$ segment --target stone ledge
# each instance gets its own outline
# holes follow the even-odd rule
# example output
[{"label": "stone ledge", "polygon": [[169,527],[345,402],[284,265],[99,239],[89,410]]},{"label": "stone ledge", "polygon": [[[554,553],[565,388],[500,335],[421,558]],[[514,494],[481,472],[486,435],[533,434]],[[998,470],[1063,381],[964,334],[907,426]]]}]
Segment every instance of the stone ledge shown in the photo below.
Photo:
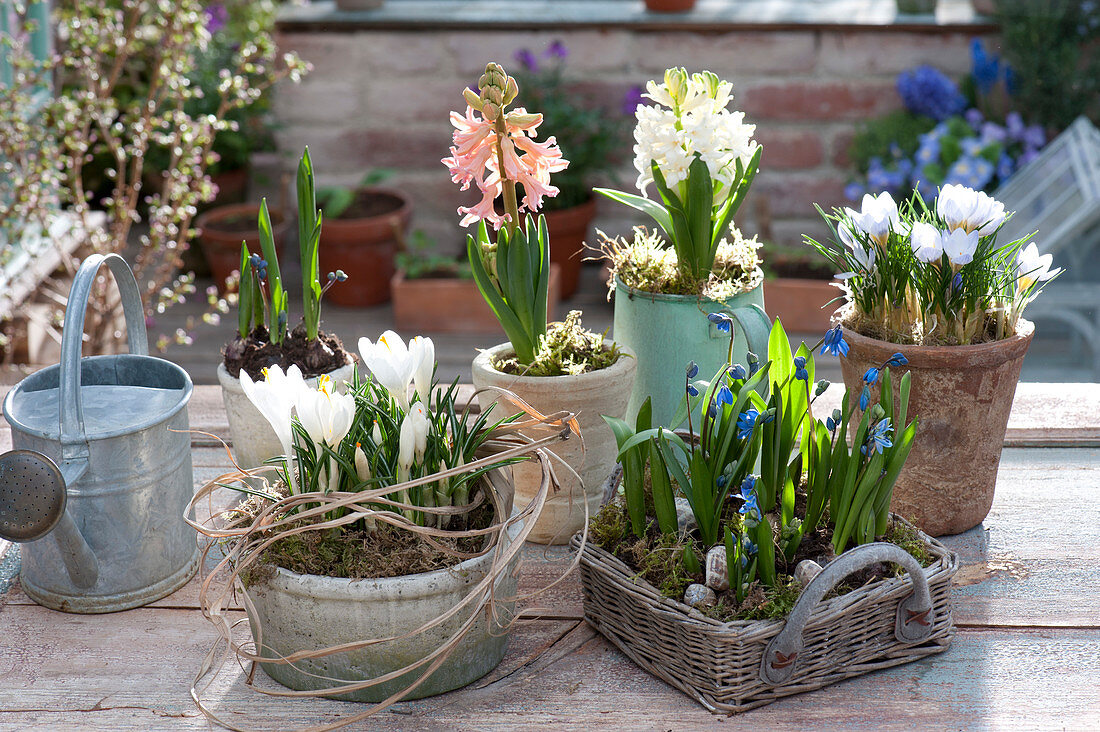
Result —
[{"label": "stone ledge", "polygon": [[899,16],[894,0],[699,0],[692,12],[667,14],[647,12],[641,0],[476,0],[462,3],[457,0],[387,0],[379,9],[360,11],[339,11],[334,0],[322,0],[299,6],[286,5],[279,15],[278,28],[284,32],[352,32],[362,30],[396,30],[459,29],[497,30],[550,28],[556,30],[627,28],[642,32],[680,30],[703,32],[809,30],[815,29],[920,32],[958,32],[983,33],[996,29],[988,18],[975,14],[969,0],[940,0],[935,15]]}]

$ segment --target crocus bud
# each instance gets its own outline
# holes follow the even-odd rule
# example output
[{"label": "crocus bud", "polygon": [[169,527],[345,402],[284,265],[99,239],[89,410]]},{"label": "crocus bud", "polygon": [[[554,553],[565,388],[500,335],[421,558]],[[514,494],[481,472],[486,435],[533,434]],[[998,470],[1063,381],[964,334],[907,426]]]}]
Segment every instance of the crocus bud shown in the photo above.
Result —
[{"label": "crocus bud", "polygon": [[363,450],[361,444],[357,442],[354,457],[354,462],[357,476],[362,483],[371,479],[371,472],[367,456]]},{"label": "crocus bud", "polygon": [[382,434],[378,422],[374,420],[371,438],[376,445],[380,445],[382,442]]}]

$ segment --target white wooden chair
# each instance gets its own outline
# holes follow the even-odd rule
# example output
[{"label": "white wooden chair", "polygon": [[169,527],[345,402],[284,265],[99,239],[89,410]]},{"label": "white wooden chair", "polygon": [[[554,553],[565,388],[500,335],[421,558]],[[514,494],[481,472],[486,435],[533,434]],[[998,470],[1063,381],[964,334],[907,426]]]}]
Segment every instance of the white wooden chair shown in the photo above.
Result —
[{"label": "white wooden chair", "polygon": [[999,241],[1012,241],[1038,230],[1035,242],[1040,252],[1053,254],[1056,263],[1068,271],[1046,288],[1026,310],[1028,319],[1058,319],[1068,324],[1090,349],[1096,381],[1100,381],[1100,280],[1096,279],[1100,273],[1093,250],[1100,244],[1100,132],[1082,115],[1043,150],[1039,157],[1020,170],[994,193],[994,197],[1016,213],[1002,228]]}]

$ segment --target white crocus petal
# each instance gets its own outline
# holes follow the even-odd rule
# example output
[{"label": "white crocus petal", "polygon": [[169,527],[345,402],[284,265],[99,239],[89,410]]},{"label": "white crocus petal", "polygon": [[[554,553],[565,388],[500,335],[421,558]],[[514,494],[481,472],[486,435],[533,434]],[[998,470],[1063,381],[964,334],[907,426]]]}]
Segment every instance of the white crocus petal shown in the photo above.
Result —
[{"label": "white crocus petal", "polygon": [[274,366],[266,370],[266,379],[255,383],[243,369],[240,373],[240,382],[245,395],[272,427],[286,456],[290,454],[292,441],[292,428],[291,421],[292,413],[298,394],[286,387],[286,379],[280,367]]},{"label": "white crocus petal", "polygon": [[430,429],[430,424],[424,407],[420,404],[415,404],[411,409],[409,416],[412,417],[415,442],[414,443],[414,452],[417,460],[422,461],[426,452],[427,446],[427,440]]},{"label": "white crocus petal", "polygon": [[360,443],[357,443],[354,455],[354,464],[357,477],[362,482],[368,481],[372,477],[368,458]]},{"label": "white crocus petal", "polygon": [[975,192],[971,189],[962,185],[949,184],[942,187],[936,202],[936,210],[938,215],[946,224],[951,232],[960,228],[965,228],[975,204]]},{"label": "white crocus petal", "polygon": [[979,236],[976,231],[967,232],[964,228],[958,228],[948,232],[944,232],[941,236],[942,249],[948,256],[953,265],[964,265],[971,262],[978,244]]},{"label": "white crocus petal", "polygon": [[[416,439],[416,429],[412,412],[405,415],[400,428],[398,458],[399,478],[400,482],[404,482],[407,478],[415,457]],[[405,476],[404,480],[400,479],[401,474]]]},{"label": "white crocus petal", "polygon": [[403,410],[407,410],[409,403],[408,390],[414,374],[417,364],[399,335],[387,329],[375,343],[364,337],[359,339],[359,349],[364,362],[378,381],[397,401]]},{"label": "white crocus petal", "polygon": [[352,395],[333,393],[331,381],[323,376],[317,389],[303,393],[296,406],[299,420],[315,445],[325,443],[332,447],[336,447],[350,431],[354,417],[355,404]]},{"label": "white crocus petal", "polygon": [[435,355],[434,342],[428,337],[416,336],[409,342],[409,352],[418,362],[414,374],[415,388],[420,400],[426,407],[430,407],[430,398],[431,384],[435,366]]},{"label": "white crocus petal", "polygon": [[985,199],[979,215],[972,219],[971,223],[976,229],[981,237],[992,235],[1001,225],[1007,217],[1004,204],[980,192],[979,197]]},{"label": "white crocus petal", "polygon": [[892,198],[889,193],[884,191],[877,196],[865,194],[861,203],[861,209],[858,213],[850,209],[846,209],[856,229],[866,234],[880,246],[884,246],[892,229],[896,230],[900,222],[900,218],[896,203]]},{"label": "white crocus petal", "polygon": [[1029,288],[1037,282],[1046,281],[1060,272],[1060,269],[1050,270],[1053,258],[1051,254],[1040,255],[1036,244],[1032,242],[1017,253],[1018,286],[1021,290]]},{"label": "white crocus petal", "polygon": [[920,261],[927,263],[939,261],[943,253],[943,248],[940,231],[933,225],[923,222],[917,222],[912,225],[910,236],[910,241],[915,257]]}]

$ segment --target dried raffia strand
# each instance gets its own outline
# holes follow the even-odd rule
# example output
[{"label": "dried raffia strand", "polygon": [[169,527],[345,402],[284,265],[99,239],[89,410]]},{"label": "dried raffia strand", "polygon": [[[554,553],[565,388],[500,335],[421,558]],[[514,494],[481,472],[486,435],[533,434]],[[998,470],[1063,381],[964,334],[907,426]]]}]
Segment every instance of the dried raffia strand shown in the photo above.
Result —
[{"label": "dried raffia strand", "polygon": [[[196,505],[205,498],[211,505],[214,491],[245,478],[271,471],[269,467],[225,473],[201,487],[187,507],[184,520],[211,541],[204,552],[202,567],[211,548],[228,542],[226,555],[200,582],[199,603],[204,615],[215,627],[219,635],[204,659],[190,689],[193,700],[206,717],[228,729],[249,732],[247,728],[219,716],[202,701],[202,694],[219,674],[231,652],[241,661],[253,662],[245,683],[262,694],[280,697],[316,697],[356,691],[388,682],[410,672],[424,670],[411,685],[357,714],[323,725],[301,728],[310,732],[335,729],[360,721],[392,705],[418,686],[443,664],[485,610],[506,630],[523,618],[537,614],[531,609],[514,613],[505,622],[493,591],[533,529],[554,480],[546,447],[579,432],[573,415],[565,411],[543,416],[507,390],[499,390],[502,396],[520,406],[528,418],[494,428],[474,462],[407,482],[358,493],[302,493],[275,500],[249,520],[244,519],[217,527],[217,515],[202,523],[190,518]],[[256,562],[268,546],[284,536],[338,528],[365,517],[412,531],[433,545],[458,556],[470,556],[444,548],[433,537],[490,537],[483,554],[495,552],[488,574],[458,604],[426,624],[399,636],[362,640],[327,648],[300,651],[284,658],[268,658],[246,650],[233,636],[234,628],[245,620],[231,623],[225,614],[239,575]],[[543,480],[531,502],[512,517],[502,518],[511,499],[500,486],[495,471],[486,472],[480,485],[493,501],[498,519],[485,529],[446,530],[412,524],[401,512],[408,508],[441,515],[462,513],[472,507],[429,508],[402,504],[385,498],[387,494],[434,482],[526,455],[540,462]],[[408,638],[438,626],[473,604],[477,605],[467,621],[441,646],[421,660],[377,678],[349,683],[330,678],[336,685],[320,690],[260,689],[251,684],[257,663],[288,663],[356,650],[377,644]],[[538,591],[506,600],[517,601],[537,596],[560,583],[579,563],[579,553],[559,578]],[[341,508],[350,511],[343,517],[303,526],[300,521]],[[505,550],[500,539],[509,526],[522,519],[523,527]],[[257,617],[246,592],[241,595],[250,616]],[[536,440],[526,435],[524,430],[546,434]],[[378,510],[366,504],[385,504],[393,510]],[[584,531],[578,540],[584,545],[587,538],[587,514]],[[254,636],[263,637],[261,627]]]}]

